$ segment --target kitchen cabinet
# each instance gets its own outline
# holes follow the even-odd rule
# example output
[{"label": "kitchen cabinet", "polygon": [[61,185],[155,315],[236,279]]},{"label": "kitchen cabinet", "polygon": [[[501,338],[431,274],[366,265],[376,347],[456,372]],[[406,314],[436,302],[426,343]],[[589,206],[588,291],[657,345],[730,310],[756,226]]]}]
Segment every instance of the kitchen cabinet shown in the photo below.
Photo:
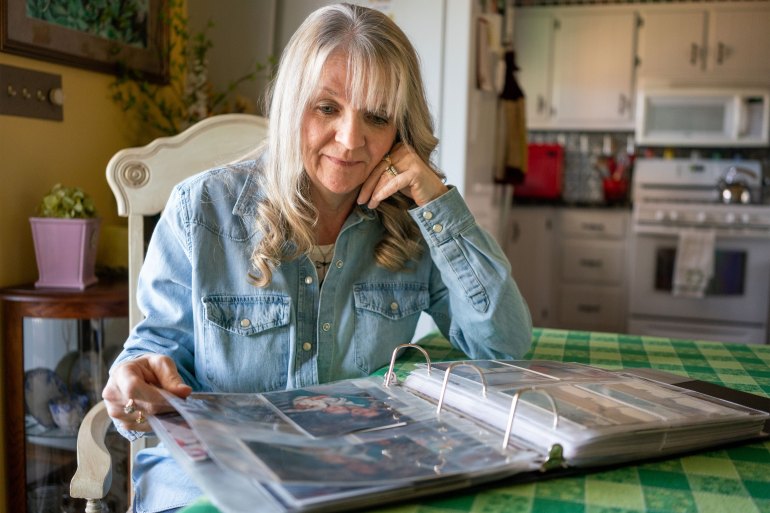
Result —
[{"label": "kitchen cabinet", "polygon": [[555,249],[555,238],[554,233],[556,209],[552,207],[513,205],[510,217],[510,236],[503,247],[511,264],[513,276],[530,309],[533,325],[541,327],[554,327],[555,319],[552,294],[555,286],[553,268]]},{"label": "kitchen cabinet", "polygon": [[530,309],[534,326],[544,327],[622,332],[626,330],[626,319],[628,288],[628,250],[627,234],[630,224],[630,212],[626,210],[598,208],[566,208],[514,205],[511,214],[511,231],[505,249],[511,263],[513,276]]},{"label": "kitchen cabinet", "polygon": [[520,85],[526,96],[526,119],[530,128],[547,125],[552,115],[551,93],[553,49],[556,18],[550,11],[534,10],[520,8],[516,12],[516,21],[514,33],[514,42],[517,64],[520,69],[517,78]]},{"label": "kitchen cabinet", "polygon": [[516,15],[514,33],[515,48],[520,69],[518,76],[527,100],[528,129],[591,129],[614,130],[633,128],[634,81],[637,19],[636,11],[627,8],[599,7],[518,8]]},{"label": "kitchen cabinet", "polygon": [[559,298],[557,325],[564,328],[620,332],[625,332],[627,302],[627,233],[630,220],[630,212],[623,210],[595,209],[561,209],[559,219],[559,282],[557,294]]},{"label": "kitchen cabinet", "polygon": [[641,81],[668,81],[673,83],[734,85],[767,83],[770,79],[770,59],[766,58],[770,51],[770,6],[767,2],[731,3],[705,7],[699,4],[691,5],[640,7],[641,26],[639,30],[639,63],[638,74]]}]

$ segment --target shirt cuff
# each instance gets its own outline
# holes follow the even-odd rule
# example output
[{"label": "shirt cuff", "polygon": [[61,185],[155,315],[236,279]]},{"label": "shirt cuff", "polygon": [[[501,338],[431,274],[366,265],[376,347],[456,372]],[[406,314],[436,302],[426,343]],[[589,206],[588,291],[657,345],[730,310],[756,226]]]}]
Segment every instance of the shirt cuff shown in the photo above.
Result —
[{"label": "shirt cuff", "polygon": [[420,228],[426,240],[436,245],[440,245],[466,230],[475,224],[475,220],[458,190],[452,186],[447,192],[423,206],[408,210],[410,214]]}]

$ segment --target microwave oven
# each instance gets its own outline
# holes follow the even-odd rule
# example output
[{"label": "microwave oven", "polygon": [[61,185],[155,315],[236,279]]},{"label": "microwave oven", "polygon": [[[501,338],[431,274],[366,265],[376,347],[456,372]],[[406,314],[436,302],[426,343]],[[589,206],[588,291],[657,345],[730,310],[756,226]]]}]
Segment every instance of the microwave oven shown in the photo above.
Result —
[{"label": "microwave oven", "polygon": [[764,146],[768,144],[768,125],[770,121],[770,90],[763,89],[669,88],[656,89],[640,89],[637,99],[635,137],[637,144],[652,146],[688,146],[692,147],[715,146],[741,147]]}]

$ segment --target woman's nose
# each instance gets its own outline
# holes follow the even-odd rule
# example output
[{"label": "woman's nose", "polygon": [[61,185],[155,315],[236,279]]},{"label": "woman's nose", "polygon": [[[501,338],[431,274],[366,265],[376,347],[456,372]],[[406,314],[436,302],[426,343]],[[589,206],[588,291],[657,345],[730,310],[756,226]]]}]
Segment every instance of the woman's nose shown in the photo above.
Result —
[{"label": "woman's nose", "polygon": [[344,146],[348,149],[354,149],[363,146],[365,141],[363,122],[357,114],[349,113],[340,118],[336,133],[336,141]]}]

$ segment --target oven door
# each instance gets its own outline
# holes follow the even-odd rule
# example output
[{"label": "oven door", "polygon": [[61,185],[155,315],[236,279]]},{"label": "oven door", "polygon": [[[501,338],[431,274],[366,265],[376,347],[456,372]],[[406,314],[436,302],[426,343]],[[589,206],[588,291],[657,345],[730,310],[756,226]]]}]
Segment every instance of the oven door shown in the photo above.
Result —
[{"label": "oven door", "polygon": [[770,239],[762,237],[717,235],[715,246],[714,275],[703,298],[678,297],[671,294],[678,237],[672,233],[636,233],[633,239],[632,264],[630,282],[630,314],[635,317],[686,323],[695,322],[735,325],[765,329],[768,316],[768,296],[770,292]]}]

